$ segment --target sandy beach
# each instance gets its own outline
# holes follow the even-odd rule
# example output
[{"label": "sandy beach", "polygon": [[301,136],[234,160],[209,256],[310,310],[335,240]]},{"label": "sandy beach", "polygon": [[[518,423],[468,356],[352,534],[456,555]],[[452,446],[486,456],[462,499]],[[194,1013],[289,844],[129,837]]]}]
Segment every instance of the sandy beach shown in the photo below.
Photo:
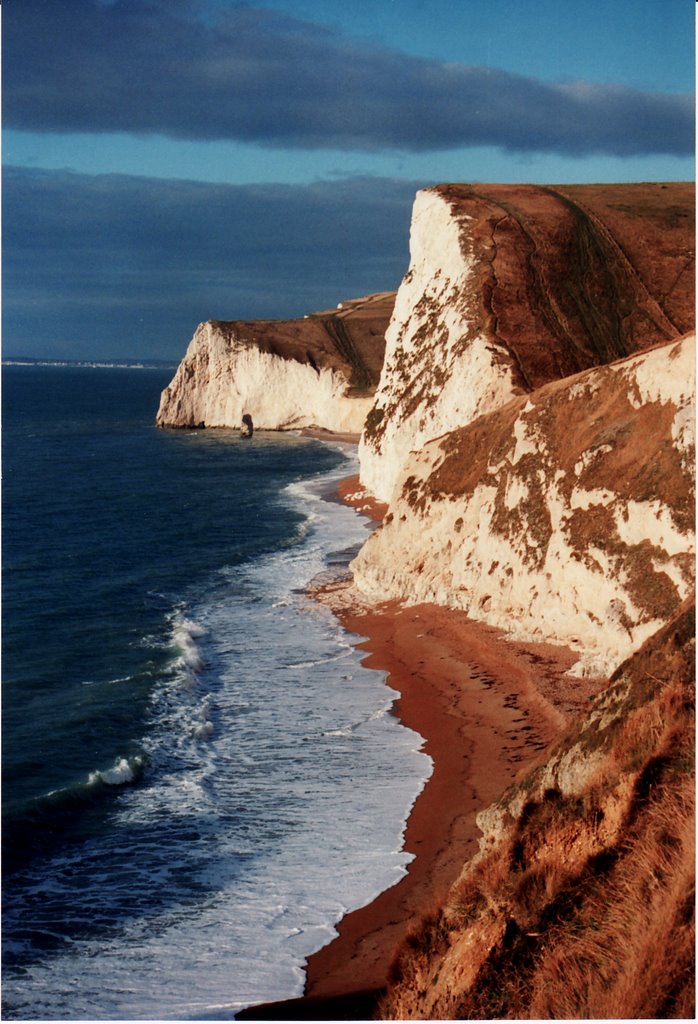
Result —
[{"label": "sandy beach", "polygon": [[[316,596],[331,607],[346,629],[365,638],[358,646],[366,652],[365,665],[388,672],[387,683],[401,694],[392,709],[402,722],[424,737],[423,750],[433,759],[433,772],[412,808],[406,827],[404,848],[414,855],[405,877],[366,906],[350,913],[338,924],[338,937],[309,959],[304,998],[256,1007],[239,1014],[240,1019],[370,1019],[378,994],[386,983],[395,949],[414,924],[443,900],[467,860],[476,852],[479,833],[474,815],[493,801],[520,772],[537,761],[560,734],[570,714],[576,713],[599,687],[595,681],[570,679],[565,674],[576,658],[567,648],[509,642],[497,631],[467,618],[463,613],[434,605],[402,606],[395,601],[371,608],[347,581],[322,587]],[[341,484],[339,497],[378,520],[385,510],[362,495],[356,477]]]}]

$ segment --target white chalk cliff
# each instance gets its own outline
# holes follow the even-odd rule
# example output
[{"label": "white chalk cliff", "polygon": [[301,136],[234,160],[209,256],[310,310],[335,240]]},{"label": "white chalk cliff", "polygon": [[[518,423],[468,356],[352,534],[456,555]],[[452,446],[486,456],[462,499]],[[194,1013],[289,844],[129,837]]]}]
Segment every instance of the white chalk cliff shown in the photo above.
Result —
[{"label": "white chalk cliff", "polygon": [[368,490],[390,505],[386,518],[351,565],[358,587],[372,600],[430,601],[458,608],[517,637],[565,643],[580,653],[577,673],[609,672],[667,620],[694,585],[693,448],[692,427],[695,408],[694,336],[694,285],[693,191],[690,185],[645,184],[608,186],[443,185],[420,192],[415,200],[410,242],[411,264],[398,292],[386,339],[385,363],[360,446],[361,480]]},{"label": "white chalk cliff", "polygon": [[397,477],[411,450],[420,448],[427,440],[455,428],[502,404],[516,393],[509,353],[482,330],[477,302],[477,265],[467,231],[468,214],[459,215],[437,191],[419,191],[414,204],[410,236],[410,266],[397,294],[394,312],[387,332],[385,361],[375,402],[360,444],[361,481],[380,500],[389,502]]},{"label": "white chalk cliff", "polygon": [[244,414],[252,417],[255,429],[282,430],[315,427],[334,432],[360,433],[371,405],[384,355],[385,333],[394,302],[394,293],[379,293],[341,303],[336,309],[288,321],[208,321],[198,327],[170,385],[163,391],[156,421],[162,427],[239,427]]},{"label": "white chalk cliff", "polygon": [[317,426],[333,432],[360,433],[372,402],[372,397],[348,397],[348,380],[341,371],[325,367],[316,369],[310,364],[262,351],[241,341],[210,321],[199,326],[172,382],[163,393],[157,419],[158,425],[193,426],[203,423],[208,427],[240,426],[243,414],[251,414],[256,429],[283,430]]},{"label": "white chalk cliff", "polygon": [[546,383],[684,335],[694,324],[692,267],[694,255],[690,221],[693,199],[690,186],[634,185],[615,186],[445,185],[419,191],[414,204],[410,238],[410,267],[399,289],[386,338],[385,358],[374,405],[367,419],[360,450],[362,483],[378,498],[389,503],[398,476],[411,450],[502,405],[515,395],[532,391]]},{"label": "white chalk cliff", "polygon": [[414,451],[402,472],[383,526],[371,536],[351,566],[358,588],[375,601],[397,598],[413,603],[429,601],[455,607],[518,638],[560,642],[580,651],[577,673],[600,674],[611,670],[663,624],[694,586],[694,501],[695,335],[548,385]]}]

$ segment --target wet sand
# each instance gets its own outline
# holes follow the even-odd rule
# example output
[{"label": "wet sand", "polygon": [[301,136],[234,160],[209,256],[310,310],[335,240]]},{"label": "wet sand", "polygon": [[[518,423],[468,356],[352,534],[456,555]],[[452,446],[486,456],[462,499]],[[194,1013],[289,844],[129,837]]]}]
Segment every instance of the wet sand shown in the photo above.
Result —
[{"label": "wet sand", "polygon": [[[348,580],[323,586],[316,596],[331,607],[347,630],[368,638],[358,646],[366,652],[365,665],[388,672],[388,684],[401,695],[392,709],[402,722],[424,737],[423,750],[433,759],[433,772],[410,812],[403,847],[415,856],[404,878],[365,907],[347,914],[337,926],[339,937],[309,959],[304,998],[252,1008],[238,1015],[242,1019],[370,1019],[375,1001],[386,982],[396,949],[413,924],[443,901],[466,861],[477,851],[476,813],[493,801],[519,773],[537,761],[560,734],[569,716],[578,712],[598,688],[598,683],[564,676],[576,658],[567,648],[507,642],[501,632],[468,619],[463,613],[433,605],[405,607],[394,601],[375,607],[366,604]],[[354,477],[339,486],[342,498],[378,520],[384,509],[363,497]]]}]

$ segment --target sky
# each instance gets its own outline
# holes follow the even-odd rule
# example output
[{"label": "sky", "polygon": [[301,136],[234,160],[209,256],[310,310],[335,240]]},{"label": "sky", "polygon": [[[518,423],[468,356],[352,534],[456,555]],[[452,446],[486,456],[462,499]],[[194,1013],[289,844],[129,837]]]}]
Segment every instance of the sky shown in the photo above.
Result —
[{"label": "sky", "polygon": [[694,0],[326,0],[267,0],[258,4],[219,0],[5,0],[3,7],[3,355],[69,359],[180,359],[198,322],[210,319],[274,319],[299,316],[359,295],[397,288],[408,264],[410,211],[416,190],[444,181],[579,182],[694,179]]}]

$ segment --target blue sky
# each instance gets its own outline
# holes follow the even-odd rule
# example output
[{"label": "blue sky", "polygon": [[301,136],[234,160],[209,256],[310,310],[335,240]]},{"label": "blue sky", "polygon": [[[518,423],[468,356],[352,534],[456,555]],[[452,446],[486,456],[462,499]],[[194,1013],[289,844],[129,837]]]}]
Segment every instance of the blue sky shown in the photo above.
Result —
[{"label": "blue sky", "polygon": [[580,181],[683,180],[693,177],[694,6],[691,0],[536,0],[272,0],[258,4],[213,0],[9,0],[3,5],[4,355],[179,358],[199,320],[296,316],[367,291],[396,288],[406,267],[410,209],[416,188],[443,181]]}]

